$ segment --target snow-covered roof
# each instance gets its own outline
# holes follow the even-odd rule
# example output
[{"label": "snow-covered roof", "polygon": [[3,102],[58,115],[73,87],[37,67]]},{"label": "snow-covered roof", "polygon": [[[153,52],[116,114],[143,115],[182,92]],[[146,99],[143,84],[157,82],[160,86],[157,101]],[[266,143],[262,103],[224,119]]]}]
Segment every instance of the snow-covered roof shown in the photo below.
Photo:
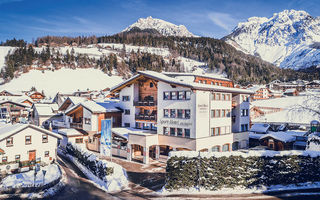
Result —
[{"label": "snow-covered roof", "polygon": [[251,132],[249,132],[249,138],[254,139],[258,139],[258,140],[263,136],[266,134],[258,134]]},{"label": "snow-covered roof", "polygon": [[291,142],[295,141],[297,135],[298,136],[303,136],[306,132],[289,131],[283,132],[284,131],[281,131],[277,132],[270,132],[267,134],[263,135],[260,139],[264,139],[265,138],[270,137],[283,142],[288,143],[286,142]]},{"label": "snow-covered roof", "polygon": [[290,88],[292,89],[287,89],[284,93],[284,94],[289,93],[293,93],[297,90],[294,88]]},{"label": "snow-covered roof", "polygon": [[127,127],[122,127],[118,128],[112,128],[111,132],[122,137],[128,139],[128,135],[130,134],[134,134],[147,135],[154,134],[155,131],[150,130],[146,130],[138,129]]},{"label": "snow-covered roof", "polygon": [[89,100],[85,101],[84,101],[77,104],[66,110],[65,113],[68,113],[73,110],[80,106],[82,106],[88,110],[93,113],[103,113],[108,112],[105,110],[107,109],[93,101]]},{"label": "snow-covered roof", "polygon": [[266,133],[270,127],[270,125],[268,124],[261,124],[257,123],[255,124],[251,127],[250,132]]},{"label": "snow-covered roof", "polygon": [[234,93],[253,94],[253,92],[249,90],[236,88],[226,87],[214,85],[205,84],[192,82],[192,81],[183,80],[179,80],[175,78],[170,77],[162,73],[157,72],[153,71],[139,71],[138,74],[118,85],[112,88],[111,91],[114,91],[130,82],[139,77],[142,75],[143,76],[168,83],[190,88],[195,89],[204,90],[208,90]]},{"label": "snow-covered roof", "polygon": [[26,104],[24,104],[16,102],[10,100],[6,100],[2,101],[0,99],[0,105],[6,103],[16,104],[17,105],[25,108],[26,107],[30,107],[30,105]]},{"label": "snow-covered roof", "polygon": [[225,77],[222,76],[224,75],[218,74],[208,73],[204,74],[196,73],[192,73],[176,72],[164,72],[162,73],[168,76],[174,76],[172,77],[182,76],[190,76],[197,77],[195,76],[206,78],[216,79],[220,80],[231,81],[231,80]]},{"label": "snow-covered roof", "polygon": [[85,134],[85,133],[75,129],[71,128],[69,129],[60,129],[58,130],[58,134],[60,134],[68,137],[73,136],[83,136],[88,134]]},{"label": "snow-covered roof", "polygon": [[267,87],[263,85],[254,85],[251,87],[247,88],[247,89],[252,91],[255,92],[261,89],[263,89]]},{"label": "snow-covered roof", "polygon": [[87,100],[87,98],[83,97],[70,96],[66,99],[70,99],[73,104],[75,105],[79,103],[83,102]]},{"label": "snow-covered roof", "polygon": [[5,92],[15,96],[21,96],[25,94],[21,91],[11,90],[9,90],[6,89],[1,91],[0,92]]},{"label": "snow-covered roof", "polygon": [[61,139],[61,136],[57,135],[52,132],[34,125],[30,124],[20,124],[18,123],[13,125],[11,124],[0,124],[0,141],[10,136],[23,130],[27,128],[31,128],[35,129],[39,131],[41,131],[54,137]]},{"label": "snow-covered roof", "polygon": [[97,102],[97,104],[105,108],[106,110],[106,112],[122,112],[122,111],[119,106],[119,103],[114,101],[106,101],[104,102]]},{"label": "snow-covered roof", "polygon": [[33,106],[32,107],[37,110],[38,114],[38,115],[43,116],[52,116],[56,114],[55,111],[59,110],[58,109],[58,105],[55,103],[48,104],[36,103],[38,104],[33,104]]}]

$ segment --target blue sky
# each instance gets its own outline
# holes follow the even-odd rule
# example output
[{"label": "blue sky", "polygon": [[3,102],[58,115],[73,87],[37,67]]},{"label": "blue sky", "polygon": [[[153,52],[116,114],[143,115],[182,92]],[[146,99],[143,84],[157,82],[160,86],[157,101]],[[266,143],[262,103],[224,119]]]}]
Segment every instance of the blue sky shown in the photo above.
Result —
[{"label": "blue sky", "polygon": [[62,35],[67,36],[90,35],[109,35],[119,32],[131,24],[135,22],[138,18],[150,16],[168,21],[178,25],[182,24],[186,26],[188,30],[197,35],[218,38],[225,36],[236,26],[238,22],[244,21],[248,18],[253,16],[266,17],[271,17],[273,13],[282,11],[286,9],[304,10],[313,16],[320,16],[320,3],[316,0],[294,0],[290,1],[284,0],[201,0],[163,0],[159,1],[137,0],[32,0],[0,0],[0,42],[15,37],[20,39],[24,39],[30,42],[38,37],[48,35]]}]

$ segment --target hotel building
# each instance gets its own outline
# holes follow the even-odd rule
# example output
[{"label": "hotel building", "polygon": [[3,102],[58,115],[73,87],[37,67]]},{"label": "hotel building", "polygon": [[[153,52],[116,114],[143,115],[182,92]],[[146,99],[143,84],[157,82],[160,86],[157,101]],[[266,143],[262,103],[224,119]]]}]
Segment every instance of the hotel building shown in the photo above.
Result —
[{"label": "hotel building", "polygon": [[152,71],[140,71],[138,74],[111,89],[111,93],[118,93],[120,100],[120,106],[123,110],[122,117],[122,128],[112,128],[113,134],[118,134],[124,136],[127,140],[127,159],[130,160],[136,155],[143,155],[143,162],[148,164],[150,155],[158,160],[160,154],[166,154],[172,150],[215,151],[230,151],[248,147],[248,133],[250,118],[249,109],[249,96],[254,93],[250,90],[234,88],[233,82],[229,79],[204,75],[199,75],[188,73],[160,73]]}]

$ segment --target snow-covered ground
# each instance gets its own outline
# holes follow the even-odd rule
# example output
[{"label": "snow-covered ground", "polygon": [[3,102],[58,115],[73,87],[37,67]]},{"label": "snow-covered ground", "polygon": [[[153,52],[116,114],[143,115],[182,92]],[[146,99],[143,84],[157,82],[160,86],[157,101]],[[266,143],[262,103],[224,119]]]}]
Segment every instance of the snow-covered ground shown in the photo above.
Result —
[{"label": "snow-covered ground", "polygon": [[274,99],[262,100],[251,102],[251,106],[272,107],[279,108],[283,108],[283,111],[267,114],[264,116],[258,118],[252,119],[252,122],[269,122],[290,123],[300,123],[309,124],[312,120],[316,119],[316,116],[312,115],[315,114],[306,110],[302,111],[297,109],[294,109],[299,105],[303,105],[304,103],[308,98],[308,96],[294,96],[292,97],[276,98]]},{"label": "snow-covered ground", "polygon": [[[16,188],[33,187],[34,183],[34,170],[32,170],[27,172],[6,176],[2,181],[0,185],[0,188]],[[42,183],[47,184],[52,182],[60,178],[61,177],[61,173],[58,166],[56,164],[52,164],[44,167],[41,167],[40,171],[37,173],[35,181],[35,185],[41,186],[44,184]],[[43,177],[43,172],[45,169],[46,173]]]},{"label": "snow-covered ground", "polygon": [[10,82],[0,86],[0,90],[29,90],[33,85],[39,91],[45,90],[43,91],[47,97],[51,96],[52,98],[57,92],[64,93],[73,92],[79,89],[81,90],[85,90],[88,88],[91,90],[99,90],[114,86],[122,82],[124,80],[119,76],[109,76],[98,69],[91,68],[87,69],[77,69],[75,70],[63,68],[59,70],[51,71],[44,71],[44,73],[38,70],[32,70],[28,73],[23,73],[20,77],[12,79]]}]

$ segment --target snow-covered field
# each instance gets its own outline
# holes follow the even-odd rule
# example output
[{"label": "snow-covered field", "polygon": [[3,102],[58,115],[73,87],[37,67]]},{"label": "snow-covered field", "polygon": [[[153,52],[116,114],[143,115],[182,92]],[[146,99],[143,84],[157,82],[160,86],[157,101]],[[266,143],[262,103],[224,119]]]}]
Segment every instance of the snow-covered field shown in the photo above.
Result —
[{"label": "snow-covered field", "polygon": [[288,97],[265,100],[262,100],[251,102],[251,106],[272,107],[279,108],[283,108],[283,111],[267,114],[264,116],[257,118],[251,120],[254,122],[269,122],[290,123],[301,123],[308,124],[313,120],[317,118],[317,117],[312,114],[315,114],[306,110],[302,111],[294,108],[298,105],[303,105],[306,100],[307,100],[308,96],[296,96],[292,97]]},{"label": "snow-covered field", "polygon": [[0,86],[0,90],[8,89],[9,90],[30,90],[31,86],[35,86],[38,91],[44,90],[45,95],[48,97],[53,97],[57,92],[64,93],[73,92],[79,89],[81,90],[85,90],[88,88],[94,90],[99,90],[114,86],[122,82],[122,78],[119,76],[109,76],[98,69],[91,68],[87,69],[77,69],[75,70],[63,68],[59,70],[42,72],[37,70],[32,70],[28,73],[23,74],[18,78],[13,79],[8,83]]}]

